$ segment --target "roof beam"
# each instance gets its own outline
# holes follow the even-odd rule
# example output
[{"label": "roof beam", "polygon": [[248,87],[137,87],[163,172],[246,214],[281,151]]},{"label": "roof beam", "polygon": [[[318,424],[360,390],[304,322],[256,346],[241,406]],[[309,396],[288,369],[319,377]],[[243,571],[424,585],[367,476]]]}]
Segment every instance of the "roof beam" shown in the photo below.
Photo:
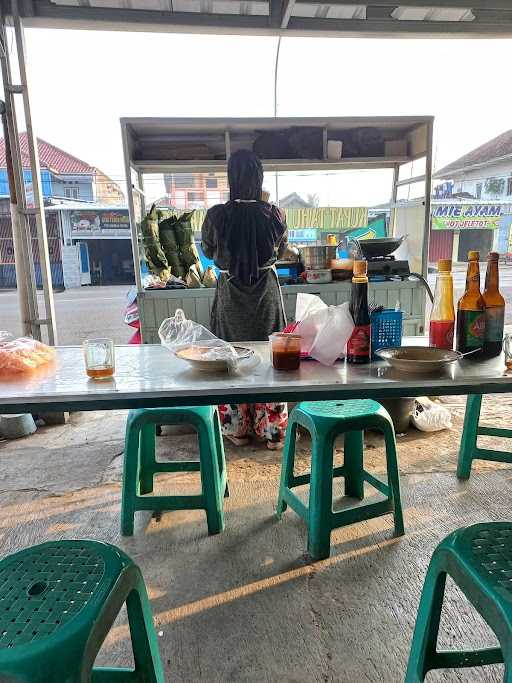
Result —
[{"label": "roof beam", "polygon": [[285,0],[282,12],[281,23],[281,28],[286,29],[292,16],[293,10],[297,0]]},{"label": "roof beam", "polygon": [[369,19],[364,20],[354,19],[328,19],[291,17],[288,27],[288,33],[319,35],[349,34],[362,37],[378,34],[396,37],[419,36],[426,37],[431,36],[453,38],[458,36],[463,37],[468,35],[489,37],[498,36],[512,36],[512,21],[497,20],[484,22],[480,21],[449,22],[443,21],[399,21],[391,18]]},{"label": "roof beam", "polygon": [[389,0],[298,0],[301,4],[342,6],[347,5],[364,5],[370,7],[384,7],[392,10],[399,6],[404,7],[425,7],[448,8],[459,8],[479,10],[512,10],[512,0],[397,0],[393,1]]}]

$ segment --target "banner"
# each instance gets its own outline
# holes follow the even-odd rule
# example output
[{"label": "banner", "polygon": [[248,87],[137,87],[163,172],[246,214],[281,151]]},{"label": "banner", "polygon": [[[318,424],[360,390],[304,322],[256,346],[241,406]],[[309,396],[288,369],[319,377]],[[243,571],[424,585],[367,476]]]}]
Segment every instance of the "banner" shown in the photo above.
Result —
[{"label": "banner", "polygon": [[129,230],[130,226],[128,212],[126,209],[110,210],[90,210],[84,209],[71,212],[70,220],[72,233],[76,234],[87,235],[98,234],[108,230]]},{"label": "banner", "polygon": [[498,229],[501,216],[501,205],[483,204],[463,205],[447,204],[432,206],[432,229],[437,230],[490,229]]}]

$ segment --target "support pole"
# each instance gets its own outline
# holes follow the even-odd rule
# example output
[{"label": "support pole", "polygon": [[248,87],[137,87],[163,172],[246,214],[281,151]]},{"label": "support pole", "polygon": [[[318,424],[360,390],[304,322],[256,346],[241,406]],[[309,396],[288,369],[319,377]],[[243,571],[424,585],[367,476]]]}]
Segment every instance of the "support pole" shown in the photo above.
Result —
[{"label": "support pole", "polygon": [[[132,249],[136,287],[138,292],[143,292],[142,282],[140,261],[139,242],[138,229],[133,192],[132,172],[130,160],[130,155],[126,128],[123,124],[122,129],[122,138],[125,166],[126,188],[130,222],[132,242]],[[144,202],[140,204],[143,206]]]},{"label": "support pole", "polygon": [[424,209],[424,226],[423,241],[422,264],[422,274],[425,279],[428,275],[428,264],[429,246],[431,226],[431,202],[432,180],[432,164],[433,128],[433,122],[427,123],[427,142],[425,166],[425,186]]},{"label": "support pole", "polygon": [[36,322],[46,325],[49,343],[54,346],[57,342],[57,334],[55,322],[55,310],[45,214],[41,186],[40,168],[36,137],[34,133],[28,88],[29,79],[27,73],[25,40],[23,26],[19,13],[18,0],[12,0],[12,10],[16,40],[20,79],[26,126],[27,143],[30,159],[35,216],[39,253],[39,259],[45,307],[45,319]]},{"label": "support pole", "polygon": [[392,189],[390,205],[390,236],[394,236],[395,234],[396,207],[397,197],[398,184],[399,180],[399,172],[400,168],[397,163],[393,168],[393,174]]},{"label": "support pole", "polygon": [[0,24],[0,60],[5,96],[5,107],[1,117],[3,123],[10,197],[10,205],[18,297],[23,334],[41,339],[40,329],[36,322],[39,316],[30,230],[28,215],[23,211],[26,207],[23,169],[21,159],[14,94],[12,88],[12,82],[6,26],[4,13],[2,12]]}]

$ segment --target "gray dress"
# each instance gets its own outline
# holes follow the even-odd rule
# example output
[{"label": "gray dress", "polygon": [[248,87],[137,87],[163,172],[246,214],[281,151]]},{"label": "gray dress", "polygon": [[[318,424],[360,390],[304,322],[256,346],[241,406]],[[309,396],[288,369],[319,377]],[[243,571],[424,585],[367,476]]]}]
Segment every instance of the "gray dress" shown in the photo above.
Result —
[{"label": "gray dress", "polygon": [[[202,246],[206,256],[212,258],[221,271],[211,313],[211,330],[218,337],[230,342],[255,341],[266,341],[271,333],[281,331],[286,324],[283,302],[277,275],[273,264],[287,247],[285,218],[278,209],[263,202],[256,202],[249,209],[255,219],[253,240],[244,235],[244,240],[239,243],[231,238],[229,232],[238,228],[225,219],[231,203],[214,207],[208,211],[202,229]],[[257,258],[256,277],[245,283],[232,272],[234,263],[244,263],[253,257]],[[234,243],[240,253],[232,253]],[[252,253],[245,253],[249,248]]]}]

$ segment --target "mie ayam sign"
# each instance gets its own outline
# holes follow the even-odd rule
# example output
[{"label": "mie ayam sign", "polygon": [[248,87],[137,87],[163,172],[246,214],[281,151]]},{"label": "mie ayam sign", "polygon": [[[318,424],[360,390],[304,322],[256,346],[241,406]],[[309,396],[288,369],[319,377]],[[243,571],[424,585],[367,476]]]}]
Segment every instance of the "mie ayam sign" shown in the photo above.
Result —
[{"label": "mie ayam sign", "polygon": [[432,210],[432,229],[439,230],[451,229],[451,230],[474,229],[498,229],[501,214],[501,204],[474,204],[470,205],[454,204],[435,205]]}]

